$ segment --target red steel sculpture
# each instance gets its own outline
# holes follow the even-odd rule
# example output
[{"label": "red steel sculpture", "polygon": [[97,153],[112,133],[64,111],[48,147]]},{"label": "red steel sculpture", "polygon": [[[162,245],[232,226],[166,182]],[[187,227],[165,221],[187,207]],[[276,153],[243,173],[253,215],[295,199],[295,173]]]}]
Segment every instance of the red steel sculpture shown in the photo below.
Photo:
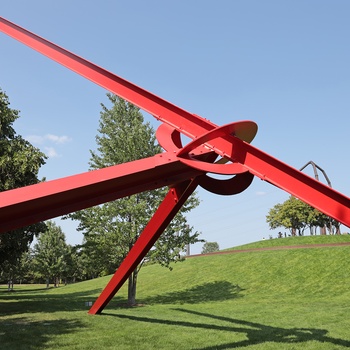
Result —
[{"label": "red steel sculpture", "polygon": [[[321,183],[307,175],[250,145],[257,131],[257,125],[251,121],[238,121],[220,127],[198,115],[192,114],[64,49],[0,17],[0,30],[10,36],[63,65],[151,114],[162,123],[156,132],[157,139],[165,151],[152,157],[88,172],[0,193],[0,232],[4,232],[37,222],[62,215],[140,192],[165,186],[169,186],[169,191],[129,253],[89,311],[90,314],[98,314],[102,311],[150,249],[186,200],[198,186],[217,194],[226,195],[238,194],[248,188],[255,176],[284,190],[345,225],[350,227],[350,198]],[[212,178],[206,173],[232,175],[231,179],[221,180]],[[180,134],[181,133],[193,140],[183,147]]]}]

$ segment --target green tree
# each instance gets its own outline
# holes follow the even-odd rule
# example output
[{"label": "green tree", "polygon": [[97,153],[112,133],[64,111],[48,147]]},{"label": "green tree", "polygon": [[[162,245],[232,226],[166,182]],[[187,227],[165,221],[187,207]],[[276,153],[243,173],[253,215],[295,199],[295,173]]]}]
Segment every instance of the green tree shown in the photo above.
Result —
[{"label": "green tree", "polygon": [[202,250],[201,254],[205,254],[214,252],[219,251],[219,244],[216,242],[205,242],[202,248]]},{"label": "green tree", "polygon": [[66,262],[68,251],[68,247],[65,241],[65,236],[60,226],[56,225],[56,223],[52,221],[46,221],[47,227],[46,232],[40,235],[37,242],[34,246],[34,269],[40,277],[45,278],[47,287],[48,288],[51,280],[53,281],[55,288],[58,284],[60,279],[65,273],[67,269]]},{"label": "green tree", "polygon": [[19,261],[14,262],[10,263],[8,261],[4,261],[6,262],[3,262],[1,271],[0,272],[0,280],[2,281],[6,281],[8,286],[8,291],[13,291],[14,287],[14,280],[16,272],[17,267],[19,263]]},{"label": "green tree", "polygon": [[65,259],[65,270],[63,274],[64,280],[65,278],[65,283],[71,282],[74,283],[78,281],[81,281],[86,279],[85,273],[86,269],[85,269],[83,257],[81,253],[81,246],[79,245],[74,246],[68,245],[67,247],[67,251]]},{"label": "green tree", "polygon": [[31,283],[34,281],[33,266],[33,252],[31,248],[27,251],[27,252],[23,253],[20,260],[16,270],[16,278],[17,283]]},{"label": "green tree", "polygon": [[283,227],[290,230],[291,233],[294,237],[298,231],[298,235],[302,235],[307,224],[310,213],[313,209],[308,205],[291,195],[283,204],[277,204],[271,209],[266,217],[268,223],[271,229],[274,229],[279,227]]},{"label": "green tree", "polygon": [[319,227],[327,227],[330,232],[335,229],[339,229],[339,223],[307,204],[293,196],[290,196],[285,202],[277,204],[269,210],[266,220],[270,227],[270,229],[275,229],[281,227],[283,227],[289,230],[294,237],[297,233],[303,236],[305,229],[309,228],[310,234],[314,234],[314,228]]},{"label": "green tree", "polygon": [[[34,147],[20,135],[17,135],[13,127],[13,123],[19,118],[19,111],[10,108],[10,104],[7,96],[0,88],[0,191],[4,191],[38,183],[38,175],[39,169],[45,162],[46,156],[38,149]],[[34,236],[45,230],[45,223],[38,223],[33,225],[0,234],[0,271],[5,264],[16,264],[23,252],[27,251],[31,242],[33,241]]]},{"label": "green tree", "polygon": [[2,266],[2,270],[0,272],[0,280],[7,281],[8,286],[8,290],[14,290],[14,284],[17,283],[21,284],[23,282],[27,283],[33,281],[32,274],[31,276],[32,270],[32,258],[31,249],[27,250],[29,251],[23,253],[21,257],[14,262],[9,263],[8,261],[4,262]]},{"label": "green tree", "polygon": [[[84,235],[84,248],[87,252],[87,256],[91,257],[100,274],[113,273],[128,253],[134,244],[160,202],[164,197],[167,189],[164,188],[140,193],[72,214],[70,217],[80,221],[78,228]],[[90,169],[96,169],[152,156],[162,151],[156,141],[155,132],[149,123],[145,123],[139,108],[114,95],[107,94],[112,106],[108,108],[102,104],[98,133],[96,137],[97,151],[91,151]],[[186,245],[198,241],[198,232],[193,233],[193,228],[188,225],[184,214],[200,203],[198,199],[194,194],[187,202],[182,211],[176,217],[163,234],[148,256],[147,260],[155,261],[164,266],[170,267],[170,263],[182,259],[181,252],[185,250]],[[137,277],[142,264],[140,264],[129,278],[128,304],[136,304],[136,293]]]}]

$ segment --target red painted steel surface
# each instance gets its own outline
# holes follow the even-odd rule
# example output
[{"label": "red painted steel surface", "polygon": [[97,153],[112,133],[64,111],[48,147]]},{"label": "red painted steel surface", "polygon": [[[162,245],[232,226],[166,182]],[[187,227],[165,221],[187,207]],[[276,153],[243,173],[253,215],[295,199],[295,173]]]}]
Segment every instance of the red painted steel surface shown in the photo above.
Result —
[{"label": "red painted steel surface", "polygon": [[[152,246],[184,202],[193,191],[197,185],[217,194],[228,195],[239,193],[247,188],[255,176],[286,191],[349,227],[350,227],[350,199],[342,194],[250,145],[257,131],[257,125],[251,121],[242,121],[228,124],[220,127],[205,119],[186,111],[52,43],[0,17],[0,30],[72,70],[148,112],[163,123],[157,131],[157,138],[162,146],[167,152],[145,159],[22,188],[0,193],[0,208],[1,232],[64,214],[142,191],[164,186],[171,186],[168,194],[122,264],[88,313],[100,313]],[[208,177],[205,173],[231,174],[235,176],[228,180],[219,180]],[[180,132],[194,140],[184,147],[181,143]]]},{"label": "red painted steel surface", "polygon": [[181,131],[190,138],[196,137],[214,128],[215,125],[204,119],[194,115],[125,80],[106,70],[32,33],[1,17],[0,18],[0,30],[17,40],[88,79],[121,97],[148,112],[161,121],[163,121],[173,126]]},{"label": "red painted steel surface", "polygon": [[187,199],[193,192],[197,186],[197,179],[190,181],[185,181],[170,189],[167,195],[130,251],[114,275],[88,313],[92,314],[100,313],[123,284],[152,247],[161,234],[176,214]]},{"label": "red painted steel surface", "polygon": [[169,186],[203,174],[203,172],[191,168],[181,163],[172,153],[164,153],[145,159],[101,169],[25,187],[11,190],[0,193],[0,232],[4,232],[40,221],[55,217],[113,200],[140,192],[165,186]]}]

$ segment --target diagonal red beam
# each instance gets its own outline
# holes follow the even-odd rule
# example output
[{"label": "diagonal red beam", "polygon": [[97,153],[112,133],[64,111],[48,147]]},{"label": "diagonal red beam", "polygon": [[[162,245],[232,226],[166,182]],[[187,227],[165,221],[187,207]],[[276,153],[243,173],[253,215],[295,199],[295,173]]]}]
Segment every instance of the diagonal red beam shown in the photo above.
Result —
[{"label": "diagonal red beam", "polygon": [[175,184],[204,173],[181,163],[172,153],[163,153],[156,156],[114,166],[37,184],[0,193],[0,232],[4,232],[37,222],[62,215],[123,197],[144,191]]},{"label": "diagonal red beam", "polygon": [[293,195],[329,216],[349,227],[350,227],[350,198],[338,192],[322,183],[277,159],[247,143],[235,137],[232,137],[233,151],[232,157],[238,162],[242,164],[253,174],[263,180],[269,182]]},{"label": "diagonal red beam", "polygon": [[151,114],[158,119],[172,126],[179,131],[191,138],[194,138],[214,128],[216,125],[203,118],[188,112],[120,77],[70,52],[47,40],[9,21],[4,18],[0,17],[0,31],[1,31],[35,50],[97,84],[139,107],[145,111]]},{"label": "diagonal red beam", "polygon": [[188,198],[194,191],[198,183],[196,179],[183,182],[170,189],[163,201],[145,228],[136,242],[109,282],[89,311],[90,314],[100,314],[105,307],[125,282],[130,275],[141,262],[170,222]]}]

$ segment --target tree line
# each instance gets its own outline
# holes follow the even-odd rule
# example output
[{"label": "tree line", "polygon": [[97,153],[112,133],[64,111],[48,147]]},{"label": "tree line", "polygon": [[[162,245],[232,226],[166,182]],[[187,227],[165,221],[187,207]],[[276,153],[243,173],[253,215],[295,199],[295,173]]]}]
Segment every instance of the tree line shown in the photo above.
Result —
[{"label": "tree line", "polygon": [[303,236],[308,230],[311,236],[317,234],[317,228],[321,235],[330,234],[340,234],[340,223],[324,214],[293,196],[290,196],[285,202],[276,204],[274,207],[269,210],[266,220],[269,225],[270,229],[284,228],[288,230],[291,236]]},{"label": "tree line", "polygon": [[53,221],[46,221],[46,230],[38,236],[36,243],[25,252],[14,262],[10,263],[6,262],[1,265],[0,281],[3,283],[8,283],[8,289],[13,291],[14,283],[45,283],[48,289],[51,284],[56,287],[62,283],[66,284],[69,282],[73,282],[84,279],[84,271],[82,268],[82,260],[76,248],[66,243],[65,235],[60,227]]}]

